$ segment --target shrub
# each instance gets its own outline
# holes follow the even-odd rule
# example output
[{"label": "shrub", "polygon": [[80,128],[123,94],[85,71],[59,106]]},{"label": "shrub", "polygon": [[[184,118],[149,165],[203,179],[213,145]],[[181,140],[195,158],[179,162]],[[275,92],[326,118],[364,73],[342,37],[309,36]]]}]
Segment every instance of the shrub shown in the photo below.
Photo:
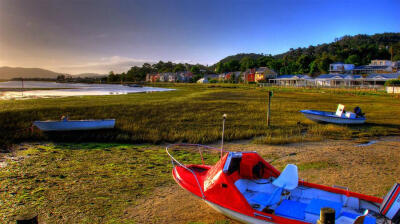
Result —
[{"label": "shrub", "polygon": [[400,86],[400,79],[390,79],[392,80],[388,80],[385,82],[385,86]]}]

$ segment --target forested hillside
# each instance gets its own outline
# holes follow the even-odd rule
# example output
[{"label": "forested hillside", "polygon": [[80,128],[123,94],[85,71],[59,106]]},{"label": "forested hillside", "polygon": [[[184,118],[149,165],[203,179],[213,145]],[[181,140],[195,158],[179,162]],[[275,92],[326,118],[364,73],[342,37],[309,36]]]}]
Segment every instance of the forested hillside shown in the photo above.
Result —
[{"label": "forested hillside", "polygon": [[327,72],[330,63],[338,61],[358,65],[368,64],[373,59],[391,59],[393,54],[393,60],[400,60],[400,33],[382,33],[384,34],[346,36],[336,39],[331,43],[314,46],[310,46],[306,48],[291,49],[287,52],[278,55],[240,54],[226,57],[214,65],[217,72],[224,72],[238,70],[246,70],[244,69],[262,66],[267,66],[282,74],[318,74]]},{"label": "forested hillside", "polygon": [[143,81],[147,73],[177,72],[184,71],[190,71],[196,75],[195,80],[196,80],[206,73],[218,73],[234,71],[244,71],[249,68],[253,68],[265,66],[270,68],[281,74],[310,74],[314,76],[319,74],[328,72],[329,65],[333,62],[343,62],[358,65],[369,64],[372,59],[391,59],[392,55],[394,60],[400,60],[400,33],[382,33],[384,34],[346,36],[335,39],[334,42],[305,48],[292,49],[282,54],[274,55],[250,53],[241,53],[226,57],[210,67],[198,64],[194,65],[159,61],[155,64],[144,63],[143,66],[135,66],[126,72],[119,74],[110,73],[107,80],[111,82],[126,81]]}]

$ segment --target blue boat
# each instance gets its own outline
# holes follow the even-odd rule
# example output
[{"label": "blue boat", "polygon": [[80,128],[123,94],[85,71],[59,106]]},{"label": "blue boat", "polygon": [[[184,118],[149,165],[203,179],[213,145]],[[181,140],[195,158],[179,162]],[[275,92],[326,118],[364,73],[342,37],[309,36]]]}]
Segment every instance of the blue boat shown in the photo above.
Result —
[{"label": "blue boat", "polygon": [[359,108],[360,112],[358,114],[350,112],[345,112],[344,110],[344,106],[340,104],[339,104],[338,108],[336,112],[331,112],[315,110],[302,110],[300,111],[304,116],[313,121],[318,122],[326,123],[343,124],[361,124],[365,123],[366,119],[364,115],[362,114],[360,109]]},{"label": "blue boat", "polygon": [[115,119],[92,120],[70,120],[64,119],[60,121],[48,120],[50,121],[34,121],[33,125],[43,131],[66,131],[87,130],[106,129],[110,129],[114,128],[115,124]]}]

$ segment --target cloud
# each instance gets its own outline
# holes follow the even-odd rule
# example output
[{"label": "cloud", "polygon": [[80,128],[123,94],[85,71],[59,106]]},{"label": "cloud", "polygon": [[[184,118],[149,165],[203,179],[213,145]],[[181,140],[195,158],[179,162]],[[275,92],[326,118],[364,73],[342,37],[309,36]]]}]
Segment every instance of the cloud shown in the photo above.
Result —
[{"label": "cloud", "polygon": [[126,57],[116,56],[106,57],[101,58],[96,61],[92,61],[85,63],[65,66],[58,68],[58,70],[74,74],[81,73],[96,73],[105,74],[109,72],[109,71],[113,71],[118,73],[125,72],[131,68],[129,67],[136,66],[140,66],[144,63],[154,63],[154,61],[143,59],[139,59]]}]

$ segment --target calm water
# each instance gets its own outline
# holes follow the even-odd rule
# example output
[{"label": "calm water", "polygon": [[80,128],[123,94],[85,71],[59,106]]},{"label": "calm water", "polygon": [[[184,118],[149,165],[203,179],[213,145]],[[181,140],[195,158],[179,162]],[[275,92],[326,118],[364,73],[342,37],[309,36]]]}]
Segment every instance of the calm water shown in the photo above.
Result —
[{"label": "calm water", "polygon": [[[20,91],[10,91],[0,92],[0,99],[34,98],[55,97],[77,96],[104,95],[116,95],[132,93],[149,92],[170,91],[175,89],[158,88],[152,87],[131,87],[122,85],[114,84],[76,84],[64,83],[48,82],[28,81],[24,81],[24,88],[69,88],[67,89],[46,90]],[[22,86],[21,81],[10,81],[6,82],[0,82],[0,88],[21,88]]]}]

